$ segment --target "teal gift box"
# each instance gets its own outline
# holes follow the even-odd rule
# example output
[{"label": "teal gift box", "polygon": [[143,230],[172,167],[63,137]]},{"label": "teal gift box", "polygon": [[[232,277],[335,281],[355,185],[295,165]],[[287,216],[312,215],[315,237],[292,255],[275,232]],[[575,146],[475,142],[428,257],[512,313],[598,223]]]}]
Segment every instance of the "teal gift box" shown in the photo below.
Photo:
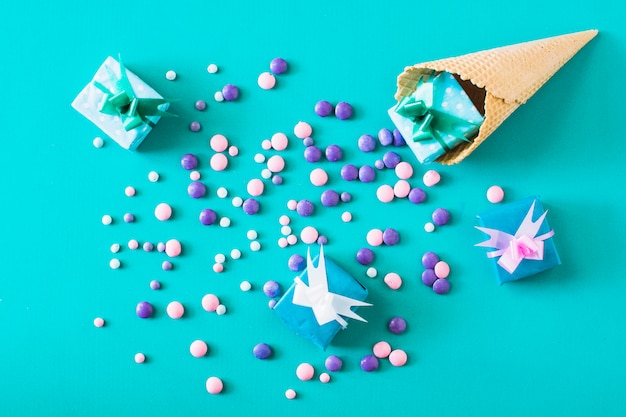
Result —
[{"label": "teal gift box", "polygon": [[132,72],[126,69],[121,62],[109,56],[100,67],[91,81],[83,89],[70,105],[97,126],[106,134],[125,149],[134,150],[139,146],[162,116],[174,116],[167,112],[170,103]]},{"label": "teal gift box", "polygon": [[331,260],[324,257],[322,248],[320,254],[311,261],[310,252],[307,256],[307,266],[276,304],[274,310],[287,327],[296,333],[308,339],[318,346],[325,350],[337,333],[342,329],[346,329],[347,323],[344,317],[366,321],[354,312],[360,306],[371,306],[364,302],[368,294],[367,289],[358,281]]},{"label": "teal gift box", "polygon": [[492,259],[497,279],[500,284],[521,279],[538,273],[551,268],[560,264],[560,259],[552,237],[555,233],[550,227],[546,218],[547,214],[544,210],[538,197],[534,196],[521,200],[501,205],[478,216],[479,225],[475,227],[488,235],[489,239],[476,245],[495,249],[487,253],[487,257]]},{"label": "teal gift box", "polygon": [[389,116],[402,135],[420,163],[428,163],[436,160],[447,152],[463,142],[467,142],[476,135],[484,119],[483,115],[477,109],[470,98],[453,75],[446,72],[426,72],[419,78],[415,91],[411,94],[404,97],[388,111]]}]

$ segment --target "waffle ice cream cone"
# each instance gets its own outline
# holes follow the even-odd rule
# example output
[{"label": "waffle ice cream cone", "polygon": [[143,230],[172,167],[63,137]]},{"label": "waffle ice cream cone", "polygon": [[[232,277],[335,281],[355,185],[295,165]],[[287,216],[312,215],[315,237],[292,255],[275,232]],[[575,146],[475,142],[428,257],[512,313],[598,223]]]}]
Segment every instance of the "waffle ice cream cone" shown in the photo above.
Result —
[{"label": "waffle ice cream cone", "polygon": [[470,96],[484,96],[484,113],[485,119],[476,137],[468,143],[464,142],[439,158],[438,162],[448,165],[457,164],[472,152],[522,104],[523,104],[571,58],[598,33],[597,29],[580,32],[516,44],[473,53],[461,56],[421,63],[405,68],[404,72],[398,76],[395,98],[399,100],[415,91],[418,80],[425,74],[433,70],[438,72],[443,71],[456,75],[461,80],[469,80],[471,84],[465,83],[464,88],[477,91],[467,91]]}]

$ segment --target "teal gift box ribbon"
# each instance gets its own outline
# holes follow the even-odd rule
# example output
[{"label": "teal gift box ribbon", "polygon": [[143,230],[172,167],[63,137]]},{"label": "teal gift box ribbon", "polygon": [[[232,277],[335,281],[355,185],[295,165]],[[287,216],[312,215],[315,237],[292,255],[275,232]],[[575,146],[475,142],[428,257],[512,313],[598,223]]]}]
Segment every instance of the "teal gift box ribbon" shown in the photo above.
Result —
[{"label": "teal gift box ribbon", "polygon": [[452,149],[462,142],[469,142],[471,137],[478,131],[484,119],[478,111],[462,88],[450,73],[444,73],[425,75],[418,81],[415,92],[402,98],[389,112],[392,119],[405,138],[408,144],[421,162],[431,162]]},{"label": "teal gift box ribbon", "polygon": [[106,66],[106,70],[111,84],[111,89],[109,89],[99,82],[94,80],[94,86],[103,92],[104,96],[99,107],[100,112],[108,115],[120,117],[125,130],[129,131],[146,124],[154,128],[154,123],[147,117],[158,116],[174,117],[177,115],[161,110],[161,106],[165,105],[169,106],[172,100],[161,98],[141,98],[136,95],[129,80],[125,67],[120,56],[119,60],[120,70],[119,78],[112,69]]}]

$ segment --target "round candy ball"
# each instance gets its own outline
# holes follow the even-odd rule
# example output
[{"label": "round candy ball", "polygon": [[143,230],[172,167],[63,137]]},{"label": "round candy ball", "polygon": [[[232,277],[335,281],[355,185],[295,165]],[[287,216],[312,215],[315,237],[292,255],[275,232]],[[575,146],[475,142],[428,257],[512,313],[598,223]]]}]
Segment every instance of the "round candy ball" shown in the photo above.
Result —
[{"label": "round candy ball", "polygon": [[339,203],[340,197],[338,193],[336,191],[332,190],[326,190],[322,192],[321,197],[321,202],[324,206],[329,207],[335,206]]},{"label": "round candy ball", "polygon": [[273,351],[271,347],[268,344],[264,343],[260,343],[256,345],[255,345],[253,349],[253,354],[256,358],[261,359],[266,359],[270,357],[272,355]]},{"label": "round candy ball", "polygon": [[384,230],[383,235],[383,241],[385,245],[392,246],[398,243],[400,238],[399,232],[396,230],[392,228],[388,228]]},{"label": "round candy ball", "polygon": [[398,129],[394,129],[392,133],[393,133],[393,137],[394,141],[393,142],[394,146],[402,146],[406,145],[406,142],[400,131]]},{"label": "round candy ball", "polygon": [[383,128],[379,130],[378,135],[378,139],[381,145],[384,146],[388,146],[393,144],[393,139],[394,139],[392,131],[386,128]]},{"label": "round candy ball", "polygon": [[383,162],[386,168],[393,169],[394,169],[398,166],[401,161],[401,157],[397,153],[392,151],[387,151],[383,156]]},{"label": "round candy ball", "polygon": [[392,349],[389,343],[385,341],[378,341],[373,347],[373,351],[374,355],[378,358],[384,358],[388,357]]},{"label": "round candy ball", "polygon": [[166,308],[166,311],[169,317],[173,319],[179,319],[184,315],[184,311],[185,311],[184,307],[180,302],[176,301],[171,301]]},{"label": "round candy ball", "polygon": [[223,388],[223,383],[221,379],[217,377],[211,377],[207,379],[206,383],[206,387],[207,391],[211,394],[218,394],[222,392]]},{"label": "round candy ball", "polygon": [[202,111],[206,109],[207,107],[207,103],[203,100],[197,100],[195,104],[195,108],[200,111]]},{"label": "round candy ball", "polygon": [[317,162],[321,159],[322,155],[322,151],[317,146],[311,145],[312,146],[307,146],[304,151],[304,156],[306,161],[312,163]]},{"label": "round candy ball", "polygon": [[273,280],[268,280],[263,286],[263,291],[266,296],[270,298],[274,298],[279,296],[281,293],[281,286],[278,282]]},{"label": "round candy ball", "polygon": [[359,149],[364,152],[371,152],[375,150],[376,146],[376,141],[373,136],[372,136],[368,134],[364,134],[359,137],[357,143]]},{"label": "round candy ball", "polygon": [[196,132],[200,131],[201,127],[201,126],[200,122],[196,121],[192,121],[189,126],[189,128],[192,132]]},{"label": "round candy ball", "polygon": [[488,188],[487,193],[487,198],[489,202],[494,203],[498,203],[502,201],[504,197],[504,190],[499,186],[495,185]]},{"label": "round candy ball", "polygon": [[342,168],[340,172],[341,177],[345,180],[347,181],[351,181],[356,180],[359,176],[359,170],[355,165],[349,164],[345,164]]},{"label": "round candy ball", "polygon": [[429,269],[434,269],[435,266],[440,260],[439,256],[435,253],[431,251],[424,253],[421,260],[423,267]]},{"label": "round candy ball", "polygon": [[331,103],[325,100],[320,100],[322,101],[317,102],[314,109],[316,114],[321,117],[325,117],[330,115],[333,111],[333,107]]},{"label": "round candy ball", "polygon": [[375,172],[374,168],[368,165],[363,165],[359,170],[359,180],[362,182],[368,183],[374,181],[376,176],[376,172]]},{"label": "round candy ball", "polygon": [[400,349],[396,349],[391,352],[389,356],[389,360],[392,365],[397,367],[400,366],[404,366],[406,363],[408,358],[406,352]]},{"label": "round candy ball", "polygon": [[275,74],[277,75],[285,73],[287,71],[288,67],[287,61],[282,58],[278,57],[279,58],[274,58],[270,63],[270,71]]},{"label": "round candy ball", "polygon": [[138,317],[143,318],[148,318],[152,316],[154,311],[153,306],[148,302],[144,301],[137,303],[136,309],[136,313]]},{"label": "round candy ball", "polygon": [[359,249],[356,255],[356,259],[360,264],[364,265],[368,265],[372,263],[374,259],[374,254],[372,250],[368,248],[361,248],[363,249]]},{"label": "round candy ball", "polygon": [[191,343],[190,347],[190,351],[191,355],[197,358],[205,356],[208,350],[208,345],[202,340],[196,340]]},{"label": "round candy ball", "polygon": [[433,290],[435,293],[443,295],[443,294],[447,294],[450,290],[451,285],[448,279],[438,278],[433,284]]},{"label": "round candy ball", "polygon": [[243,211],[247,214],[251,215],[255,214],[259,211],[260,207],[259,203],[256,199],[252,198],[247,198],[249,199],[244,200],[242,205]]},{"label": "round candy ball", "polygon": [[238,87],[232,84],[226,84],[222,89],[222,93],[224,100],[228,101],[232,101],[237,99],[239,95],[239,91]]},{"label": "round candy ball", "polygon": [[450,219],[450,215],[449,211],[443,208],[437,208],[432,214],[432,219],[433,223],[437,226],[441,226],[446,224],[448,223]]},{"label": "round candy ball", "polygon": [[302,363],[297,367],[296,371],[296,375],[300,380],[305,381],[312,379],[314,375],[314,369],[312,365],[308,363]]},{"label": "round candy ball", "polygon": [[186,170],[192,170],[196,168],[198,164],[198,159],[195,155],[191,154],[185,154],[181,159],[181,166]]},{"label": "round candy ball", "polygon": [[296,208],[296,212],[300,215],[304,217],[308,217],[309,216],[313,213],[314,207],[313,203],[311,201],[307,200],[301,200],[297,202]]},{"label": "round candy ball", "polygon": [[325,366],[327,370],[331,372],[335,372],[341,370],[342,366],[343,366],[343,362],[341,358],[335,355],[330,355],[332,356],[327,357],[325,361]]},{"label": "round candy ball", "polygon": [[259,87],[265,90],[267,90],[271,89],[275,86],[276,82],[276,78],[275,77],[272,73],[268,72],[264,72],[259,75],[259,76],[257,80],[257,83]]},{"label": "round candy ball", "polygon": [[193,198],[199,198],[203,197],[206,193],[207,190],[205,185],[201,182],[197,181],[192,181],[189,185],[187,189],[188,195]]},{"label": "round candy ball", "polygon": [[427,269],[425,270],[424,270],[421,276],[422,281],[425,285],[430,286],[432,286],[437,279],[438,279],[434,271],[434,269]]},{"label": "round candy ball", "polygon": [[289,258],[288,263],[288,267],[291,271],[298,272],[304,270],[306,263],[305,258],[298,254],[294,254]]},{"label": "round candy ball", "polygon": [[415,204],[419,204],[425,201],[426,197],[426,193],[421,189],[416,187],[416,188],[411,189],[408,196],[409,201],[410,201]]},{"label": "round candy ball", "polygon": [[361,369],[367,372],[369,372],[373,371],[377,369],[379,365],[379,360],[373,355],[366,355],[361,359],[360,364]]},{"label": "round candy ball", "polygon": [[332,144],[327,147],[325,151],[325,155],[327,160],[331,162],[336,162],[342,159],[343,154],[342,150],[338,145]]},{"label": "round candy ball", "polygon": [[393,317],[388,323],[388,330],[395,334],[399,334],[403,333],[406,329],[407,325],[406,320],[400,317]]},{"label": "round candy ball", "polygon": [[335,110],[335,114],[338,119],[343,120],[349,119],[353,114],[353,109],[351,105],[349,103],[345,102],[340,102],[336,105]]},{"label": "round candy ball", "polygon": [[217,218],[217,215],[215,211],[211,209],[203,209],[200,213],[199,218],[200,222],[204,225],[209,225],[214,224]]}]

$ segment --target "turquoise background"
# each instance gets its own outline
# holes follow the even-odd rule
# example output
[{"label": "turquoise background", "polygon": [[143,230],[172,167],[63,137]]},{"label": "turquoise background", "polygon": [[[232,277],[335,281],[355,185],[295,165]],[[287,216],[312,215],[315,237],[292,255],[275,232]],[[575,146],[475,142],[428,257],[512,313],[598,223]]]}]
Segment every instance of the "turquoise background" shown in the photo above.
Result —
[{"label": "turquoise background", "polygon": [[[403,415],[472,416],[625,415],[626,359],[624,221],[624,195],[621,120],[625,111],[622,74],[626,71],[626,5],[616,0],[510,3],[482,1],[412,2],[407,1],[227,2],[181,0],[177,2],[11,2],[3,7],[0,46],[2,61],[0,184],[0,414],[4,416],[257,415]],[[376,184],[348,183],[339,179],[340,164],[320,163],[331,175],[330,188],[353,192],[353,202],[332,208],[318,207],[310,219],[292,215],[294,231],[312,223],[330,238],[325,253],[369,287],[371,307],[358,310],[370,323],[352,321],[325,352],[287,330],[268,307],[261,285],[270,278],[288,286],[294,275],[285,267],[289,255],[307,251],[303,243],[284,250],[275,245],[280,233],[277,219],[289,198],[318,200],[320,191],[309,184],[301,145],[290,132],[299,120],[310,121],[318,145],[341,144],[345,163],[372,164],[384,151],[364,155],[355,147],[358,136],[392,126],[385,111],[392,105],[396,77],[407,64],[592,28],[601,32],[473,154],[457,167],[439,167],[443,179],[420,207],[401,200],[385,205],[375,199],[376,186],[396,180],[392,171],[379,172]],[[163,95],[180,99],[171,107],[180,117],[161,121],[136,153],[125,151],[109,139],[101,150],[91,145],[99,130],[69,106],[106,57],[120,53],[128,67]],[[519,282],[498,286],[483,249],[472,246],[484,237],[474,229],[476,214],[491,207],[484,192],[492,184],[504,186],[507,202],[535,194],[542,196],[563,265]],[[259,215],[250,218],[214,194],[218,186],[227,186],[231,194],[245,196],[245,183],[262,169],[251,160],[264,140],[280,130],[291,135],[284,186],[267,188]],[[134,239],[155,242],[178,238],[185,249],[170,273],[159,268],[166,255],[122,249],[122,269],[110,270],[110,244]],[[371,227],[396,227],[402,235],[399,246],[375,248],[378,277],[370,280],[353,258]],[[421,254],[433,249],[451,265],[452,293],[439,297],[419,281]],[[396,369],[384,360],[376,373],[361,372],[358,361],[381,338],[409,353],[408,365]],[[242,151],[225,172],[210,171],[208,138],[219,131]],[[345,367],[327,384],[296,379],[295,367],[309,361],[320,373],[327,354],[341,355]],[[187,152],[197,153],[209,196],[194,201],[185,194],[189,176],[178,161]],[[320,99],[352,102],[356,116],[350,121],[317,118],[312,107]],[[291,64],[272,91],[259,90],[255,79],[279,55]],[[421,228],[436,207],[448,207],[453,217],[451,224],[427,235]],[[231,228],[201,227],[196,213],[206,206],[233,220]],[[217,293],[229,310],[224,317],[202,311],[199,300],[207,292]],[[231,81],[241,88],[240,101],[215,103],[212,94]],[[212,272],[213,256],[240,247],[243,259],[227,261],[222,275]],[[172,220],[161,224],[151,215],[155,204],[167,200],[176,212]],[[145,298],[155,304],[157,316],[147,321],[135,317],[134,306]],[[276,354],[268,361],[255,360],[250,350],[259,341],[273,345]],[[387,321],[398,314],[410,323],[406,334],[394,335],[385,330]],[[203,339],[211,346],[208,357],[194,359],[187,351],[192,340]],[[188,308],[183,320],[170,320],[164,307],[176,299]],[[203,384],[213,374],[225,380],[222,395],[208,395]],[[396,292],[386,287],[381,277],[392,270],[402,275],[405,284]],[[263,250],[250,252],[246,230],[257,229]],[[209,103],[208,111],[197,113],[192,104],[201,97]],[[149,360],[140,366],[132,361],[135,352],[144,352]],[[151,169],[161,173],[161,181],[151,184],[146,177]],[[131,210],[138,222],[124,225],[120,217]],[[204,124],[199,134],[186,129],[193,119]],[[351,224],[338,220],[344,209],[355,215]],[[295,402],[283,398],[287,387],[299,392]],[[254,284],[249,294],[238,290],[242,279]],[[164,289],[151,292],[148,282],[161,279]],[[123,195],[127,184],[138,189],[134,199]],[[110,213],[116,222],[107,228],[99,220]],[[217,75],[205,72],[209,62],[221,66]],[[171,68],[180,76],[172,83],[163,76]],[[92,326],[95,316],[107,320],[103,329]],[[416,166],[415,186],[427,167]],[[402,158],[413,161],[406,147]]]}]

